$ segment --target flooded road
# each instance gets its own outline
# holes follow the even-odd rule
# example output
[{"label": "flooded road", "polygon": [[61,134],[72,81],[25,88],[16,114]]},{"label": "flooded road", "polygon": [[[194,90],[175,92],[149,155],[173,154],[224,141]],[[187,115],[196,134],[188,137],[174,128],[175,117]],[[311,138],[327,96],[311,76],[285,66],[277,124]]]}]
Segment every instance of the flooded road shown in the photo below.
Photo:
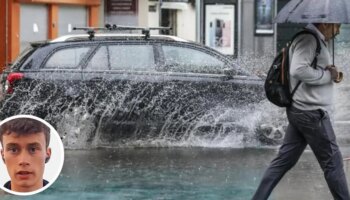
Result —
[{"label": "flooded road", "polygon": [[[25,198],[34,200],[67,199],[116,199],[120,200],[137,199],[165,199],[169,200],[184,199],[205,199],[209,200],[220,199],[246,200],[251,198],[260,180],[265,169],[276,153],[276,149],[267,149],[197,148],[121,148],[119,149],[77,150],[67,150],[64,167],[60,176],[52,186],[41,194]],[[306,150],[298,163],[282,180],[273,193],[270,199],[275,200],[281,199],[288,200],[306,199],[311,200],[327,200],[332,199],[322,173],[315,158],[310,150]],[[345,161],[345,169],[349,182],[350,172],[350,161]],[[0,198],[6,200],[23,199],[10,195],[5,195]],[[350,148],[342,148],[343,157],[350,156]]]}]

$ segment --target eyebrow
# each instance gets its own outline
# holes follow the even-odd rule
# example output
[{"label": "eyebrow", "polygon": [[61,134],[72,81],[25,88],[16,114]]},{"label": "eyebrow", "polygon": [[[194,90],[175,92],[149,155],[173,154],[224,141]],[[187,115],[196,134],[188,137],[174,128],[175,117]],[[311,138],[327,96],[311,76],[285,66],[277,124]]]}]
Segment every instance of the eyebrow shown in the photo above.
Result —
[{"label": "eyebrow", "polygon": [[42,147],[40,143],[34,142],[36,143],[31,143],[26,146],[33,147],[40,147],[41,148]]},{"label": "eyebrow", "polygon": [[[27,144],[27,146],[32,147],[42,147],[40,143],[36,142],[32,143]],[[6,147],[10,147],[19,146],[17,143],[10,143],[6,144]]]},{"label": "eyebrow", "polygon": [[19,146],[18,145],[17,143],[16,143],[10,143],[6,144],[7,149],[9,147]]}]

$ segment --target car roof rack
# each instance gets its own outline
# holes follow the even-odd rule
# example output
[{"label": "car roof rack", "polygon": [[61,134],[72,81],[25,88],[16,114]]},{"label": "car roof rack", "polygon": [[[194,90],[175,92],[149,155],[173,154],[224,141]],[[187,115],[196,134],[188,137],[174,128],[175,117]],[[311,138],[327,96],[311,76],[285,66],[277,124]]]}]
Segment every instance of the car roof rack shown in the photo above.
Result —
[{"label": "car roof rack", "polygon": [[94,38],[96,31],[108,32],[109,31],[114,31],[133,30],[140,30],[144,36],[145,41],[146,40],[150,38],[150,31],[153,30],[170,30],[173,28],[169,27],[144,27],[130,26],[126,26],[106,24],[105,27],[74,27],[73,30],[80,30],[87,31],[85,32],[89,35],[89,39],[92,40]]}]

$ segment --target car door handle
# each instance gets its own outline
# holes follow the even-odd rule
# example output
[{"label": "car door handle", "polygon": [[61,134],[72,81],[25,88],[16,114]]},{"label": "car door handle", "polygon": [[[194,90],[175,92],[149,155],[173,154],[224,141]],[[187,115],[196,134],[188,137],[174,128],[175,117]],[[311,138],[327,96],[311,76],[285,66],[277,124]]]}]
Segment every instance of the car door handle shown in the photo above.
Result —
[{"label": "car door handle", "polygon": [[235,78],[233,76],[229,76],[225,75],[226,76],[222,76],[221,79],[220,77],[221,81],[227,81],[232,80]]}]

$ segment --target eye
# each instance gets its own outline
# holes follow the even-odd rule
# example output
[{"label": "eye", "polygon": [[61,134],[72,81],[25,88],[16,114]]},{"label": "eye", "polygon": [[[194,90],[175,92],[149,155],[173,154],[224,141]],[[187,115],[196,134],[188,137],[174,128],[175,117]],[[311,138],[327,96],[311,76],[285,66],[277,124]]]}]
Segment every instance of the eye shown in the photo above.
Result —
[{"label": "eye", "polygon": [[30,147],[29,150],[30,153],[35,153],[37,150],[37,148],[35,147]]},{"label": "eye", "polygon": [[19,149],[18,151],[18,148],[14,147],[10,147],[6,150],[9,152],[15,154],[13,153],[18,153]]}]

